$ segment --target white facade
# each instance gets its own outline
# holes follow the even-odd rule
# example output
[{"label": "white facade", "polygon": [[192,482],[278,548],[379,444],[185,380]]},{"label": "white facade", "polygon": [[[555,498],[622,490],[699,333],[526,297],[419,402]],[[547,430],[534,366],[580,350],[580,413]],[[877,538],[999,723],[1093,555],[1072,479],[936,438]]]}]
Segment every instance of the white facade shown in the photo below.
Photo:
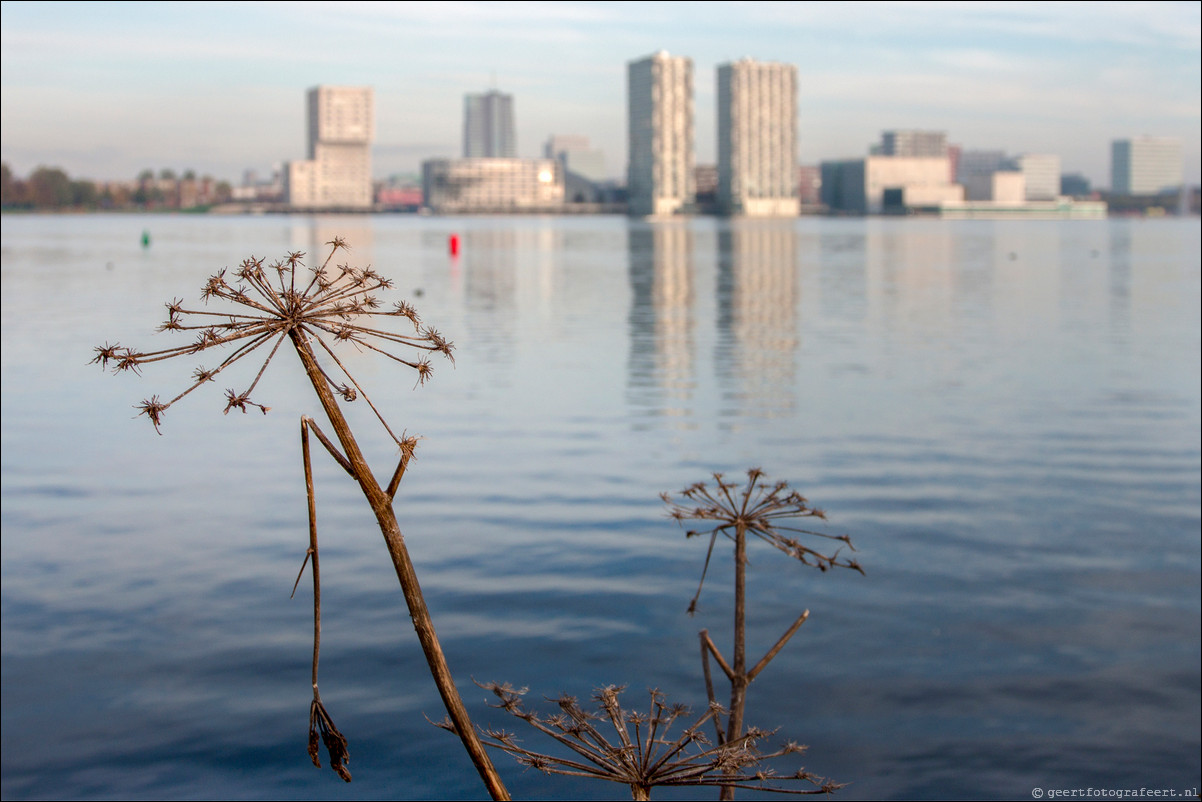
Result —
[{"label": "white facade", "polygon": [[629,136],[628,207],[630,214],[639,216],[672,215],[686,210],[694,201],[694,135],[693,68],[691,58],[671,56],[663,51],[628,65],[628,114]]},{"label": "white facade", "polygon": [[422,166],[424,205],[436,213],[547,211],[562,206],[564,199],[564,183],[562,170],[558,161],[550,159],[522,159],[477,158],[473,159],[438,159],[425,161]]},{"label": "white facade", "polygon": [[463,158],[516,158],[517,154],[514,116],[512,96],[493,90],[483,94],[470,94],[465,96]]},{"label": "white facade", "polygon": [[289,205],[302,208],[370,208],[372,204],[371,169],[371,143],[374,137],[374,91],[368,87],[316,87],[308,91],[308,160],[289,162],[284,171],[285,198]]},{"label": "white facade", "polygon": [[797,71],[795,66],[777,63],[762,63],[744,59],[718,66],[717,73],[718,117],[718,204],[724,214],[752,216],[795,216],[799,214],[797,183]]},{"label": "white facade", "polygon": [[1060,195],[1061,164],[1059,155],[1051,154],[1025,154],[1017,158],[1017,166],[1025,180],[1025,200],[1034,201],[1056,200]]},{"label": "white facade", "polygon": [[889,207],[930,207],[946,201],[962,201],[965,197],[963,187],[948,182],[950,167],[948,158],[918,158],[883,156],[878,155],[859,159],[822,163],[821,193],[823,201],[831,210],[856,214],[882,214]]},{"label": "white facade", "polygon": [[1119,195],[1155,195],[1179,189],[1183,183],[1182,145],[1180,139],[1143,136],[1127,140],[1115,140],[1112,144],[1111,191]]}]

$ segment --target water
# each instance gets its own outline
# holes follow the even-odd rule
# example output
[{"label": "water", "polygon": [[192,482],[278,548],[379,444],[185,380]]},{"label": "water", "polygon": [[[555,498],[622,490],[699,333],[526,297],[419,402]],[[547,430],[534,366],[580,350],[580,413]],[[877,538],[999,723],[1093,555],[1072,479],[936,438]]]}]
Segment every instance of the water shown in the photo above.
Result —
[{"label": "water", "polygon": [[[151,394],[175,395],[199,360],[113,377],[87,362],[105,341],[160,349],[179,342],[154,331],[172,298],[195,304],[206,276],[251,254],[275,257],[345,235],[357,264],[373,263],[458,348],[424,388],[389,363],[349,354],[357,374],[396,427],[424,437],[398,497],[398,512],[449,661],[473,717],[550,750],[532,730],[492,709],[471,678],[530,686],[532,699],[626,683],[628,703],[642,705],[649,686],[700,709],[704,702],[696,632],[705,626],[729,655],[729,550],[720,544],[694,619],[684,613],[700,577],[705,548],[667,518],[658,493],[759,465],[827,510],[830,534],[849,533],[868,575],[815,572],[757,542],[750,547],[749,651],[757,658],[805,607],[812,617],[751,687],[747,721],[809,745],[806,768],[850,785],[839,798],[1030,798],[1032,788],[1198,788],[1200,768],[1200,246],[1197,220],[1066,222],[805,219],[770,223],[632,223],[620,218],[543,218],[5,216],[3,223],[3,797],[14,798],[482,798],[483,790],[454,738],[425,722],[442,716],[375,523],[355,486],[320,455],[315,473],[323,566],[322,696],[351,745],[353,784],[310,766],[306,754],[311,612],[306,587],[288,599],[307,541],[297,419],[319,411],[294,357],[281,352],[255,395],[272,413],[221,415],[226,384],[198,392],[168,410],[161,438],[133,407]],[[527,772],[498,754],[497,765],[517,798],[623,798],[623,787]],[[396,459],[362,413],[352,420],[380,474]],[[661,790],[655,798],[714,798],[709,792]],[[449,233],[461,235],[461,258],[446,255]]]}]

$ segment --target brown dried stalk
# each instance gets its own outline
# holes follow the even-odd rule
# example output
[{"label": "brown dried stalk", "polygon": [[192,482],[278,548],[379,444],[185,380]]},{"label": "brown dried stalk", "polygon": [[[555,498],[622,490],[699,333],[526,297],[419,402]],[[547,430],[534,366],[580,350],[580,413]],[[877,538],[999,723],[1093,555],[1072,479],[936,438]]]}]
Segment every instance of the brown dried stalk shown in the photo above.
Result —
[{"label": "brown dried stalk", "polygon": [[[709,701],[713,704],[715,700],[709,664],[711,654],[726,675],[731,685],[731,698],[725,735],[715,719],[719,741],[732,742],[739,738],[742,732],[747,687],[796,632],[807,619],[810,611],[804,611],[761,659],[748,670],[746,654],[746,590],[747,534],[752,534],[805,565],[813,566],[824,572],[831,568],[842,567],[865,573],[856,560],[841,556],[842,545],[833,551],[808,545],[799,539],[799,535],[839,542],[854,552],[848,535],[836,536],[788,525],[789,521],[804,518],[826,519],[824,512],[810,506],[806,499],[782,481],[770,486],[763,482],[764,472],[758,468],[749,469],[747,484],[740,493],[736,484],[726,481],[721,473],[713,474],[715,485],[712,489],[704,483],[697,483],[681,491],[682,501],[675,501],[667,492],[660,496],[669,506],[669,515],[683,525],[684,520],[698,520],[713,524],[708,529],[686,531],[686,537],[709,535],[709,542],[699,588],[687,608],[690,615],[695,612],[718,534],[734,541],[735,583],[734,635],[733,662],[728,664],[706,630],[700,632],[703,668]],[[721,799],[731,800],[735,786],[732,782],[723,786]]]},{"label": "brown dried stalk", "polygon": [[[192,385],[166,402],[154,395],[137,406],[159,432],[165,412],[175,403],[260,348],[269,347],[266,358],[244,391],[227,390],[225,412],[255,408],[266,414],[270,408],[251,400],[252,393],[285,340],[296,352],[332,426],[341,451],[306,417],[302,421],[310,507],[310,556],[314,564],[315,601],[314,698],[311,707],[310,750],[317,751],[313,740],[320,729],[335,769],[345,779],[346,742],[328,718],[317,691],[317,661],[320,639],[319,583],[311,474],[308,470],[307,432],[310,427],[334,459],[355,479],[376,515],[432,676],[470,756],[494,800],[510,798],[476,734],[450,674],[391,503],[413,451],[414,440],[399,438],[332,347],[345,342],[380,354],[416,371],[419,385],[432,375],[428,355],[436,352],[452,359],[452,344],[434,329],[422,325],[414,308],[404,301],[384,311],[375,293],[392,285],[372,269],[330,264],[337,252],[349,248],[343,239],[335,238],[324,264],[305,273],[302,253],[291,253],[284,259],[265,266],[263,259],[248,258],[228,279],[226,269],[208,279],[201,298],[230,302],[232,311],[185,308],[182,299],[167,304],[168,318],[159,330],[193,332],[196,338],[191,344],[144,353],[112,343],[96,348],[93,362],[120,372],[140,372],[141,366],[226,345],[233,348],[215,369],[197,368]],[[402,453],[386,489],[382,487],[369,467],[335,396],[348,403],[362,397]],[[412,327],[412,333],[374,327],[382,318],[405,318]],[[405,358],[396,349],[412,349],[419,355]],[[319,353],[334,366],[328,369],[318,360]]]},{"label": "brown dried stalk", "polygon": [[[715,704],[674,738],[668,735],[676,720],[691,714],[685,705],[669,705],[660,691],[650,690],[650,708],[646,714],[622,709],[618,698],[625,688],[611,686],[599,689],[593,694],[598,713],[583,708],[573,696],[562,696],[552,700],[562,712],[545,717],[524,708],[522,697],[526,689],[518,690],[507,684],[482,684],[502,701],[496,705],[568,748],[577,757],[560,757],[531,751],[521,746],[514,734],[499,730],[483,729],[487,745],[505,751],[522,764],[549,773],[611,781],[630,785],[633,800],[649,800],[651,789],[657,786],[726,786],[790,794],[826,794],[842,786],[801,770],[783,777],[761,764],[783,755],[804,753],[805,747],[789,742],[771,753],[758,752],[757,743],[772,733],[752,728],[738,738],[713,746],[703,733],[705,723],[720,714],[721,708]],[[814,787],[784,788],[771,783],[797,780]],[[437,725],[455,732],[450,721]],[[614,733],[606,736],[609,724]]]}]

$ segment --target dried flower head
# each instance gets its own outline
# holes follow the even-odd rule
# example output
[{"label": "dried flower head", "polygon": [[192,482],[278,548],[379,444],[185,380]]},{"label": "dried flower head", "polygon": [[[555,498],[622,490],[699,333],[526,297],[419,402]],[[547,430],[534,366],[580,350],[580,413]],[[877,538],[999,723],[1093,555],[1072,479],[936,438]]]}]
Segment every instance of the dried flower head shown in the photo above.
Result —
[{"label": "dried flower head", "polygon": [[[348,402],[362,396],[394,440],[400,441],[329,343],[347,343],[379,353],[416,371],[418,384],[426,382],[432,371],[427,355],[437,352],[453,361],[453,344],[432,328],[424,327],[414,309],[404,301],[385,311],[375,293],[391,288],[391,282],[370,269],[331,264],[337,251],[349,249],[344,239],[337,237],[330,241],[331,250],[322,266],[305,272],[303,253],[291,252],[284,259],[265,266],[263,259],[247,258],[229,277],[225,269],[208,279],[201,295],[206,304],[215,299],[234,305],[229,311],[187,308],[180,298],[166,304],[168,315],[159,331],[192,332],[195,338],[191,343],[158,351],[142,352],[110,343],[96,348],[92,362],[107,368],[112,362],[114,372],[139,371],[142,365],[201,352],[222,345],[234,349],[213,369],[198,368],[193,375],[194,383],[166,403],[153,396],[137,407],[159,431],[165,411],[176,402],[261,347],[270,346],[261,367],[245,389],[226,391],[225,413],[235,409],[246,412],[252,407],[266,413],[270,408],[252,400],[251,395],[283,341],[291,335],[307,345],[314,343],[334,362],[334,376],[321,369],[331,387]],[[375,327],[375,319],[383,317],[404,318],[414,331],[400,333]],[[395,352],[405,347],[420,353],[407,359]]]},{"label": "dried flower head", "polygon": [[686,531],[686,537],[709,535],[710,539],[699,588],[689,607],[690,614],[695,611],[718,533],[734,540],[740,531],[749,532],[804,564],[816,567],[823,572],[833,567],[843,567],[865,573],[856,560],[840,556],[842,545],[831,552],[821,551],[802,542],[796,535],[804,535],[838,542],[855,552],[848,535],[832,535],[787,525],[783,522],[806,518],[827,519],[821,510],[811,507],[805,498],[782,481],[770,486],[764,482],[764,473],[759,467],[748,470],[748,482],[740,493],[736,484],[726,481],[722,473],[714,473],[714,488],[700,482],[680,491],[681,501],[674,500],[667,492],[660,496],[669,507],[669,515],[683,525],[684,520],[698,520],[714,523],[710,528]]},{"label": "dried flower head", "polygon": [[346,765],[349,761],[348,741],[334,724],[321,701],[316,697],[311,701],[308,746],[308,753],[313,763],[317,768],[321,768],[319,749],[319,742],[324,744],[328,753],[332,769],[346,782],[351,782],[352,776]]},{"label": "dried flower head", "polygon": [[[842,786],[801,770],[791,775],[778,775],[763,762],[788,754],[801,754],[806,748],[790,742],[770,753],[759,752],[757,743],[772,733],[751,729],[742,737],[714,746],[702,732],[704,725],[723,711],[716,704],[673,737],[669,733],[677,720],[691,715],[687,706],[668,704],[660,690],[650,690],[650,706],[647,713],[623,710],[618,699],[625,688],[612,686],[598,689],[593,696],[597,711],[584,709],[575,697],[563,696],[552,700],[561,712],[546,716],[525,709],[522,698],[526,691],[506,684],[482,684],[501,700],[494,706],[503,709],[568,748],[577,757],[561,757],[535,752],[522,747],[514,734],[498,730],[482,729],[486,745],[505,751],[522,764],[549,773],[605,780],[630,785],[634,799],[647,799],[654,786],[724,786],[797,794],[828,793]],[[772,783],[793,780],[805,781],[810,787],[786,788]],[[447,721],[438,726],[455,731]]]}]

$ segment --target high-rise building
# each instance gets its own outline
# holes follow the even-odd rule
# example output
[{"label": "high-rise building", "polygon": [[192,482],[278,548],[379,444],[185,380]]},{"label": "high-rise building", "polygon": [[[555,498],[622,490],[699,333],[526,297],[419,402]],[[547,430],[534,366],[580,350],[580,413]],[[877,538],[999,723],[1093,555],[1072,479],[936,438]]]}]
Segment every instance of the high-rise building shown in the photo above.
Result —
[{"label": "high-rise building", "polygon": [[628,120],[629,130],[628,209],[630,214],[640,216],[669,215],[685,211],[694,203],[694,138],[693,63],[688,57],[673,57],[663,50],[651,56],[628,64]]},{"label": "high-rise building", "polygon": [[517,154],[512,95],[492,90],[483,94],[469,94],[465,96],[463,151],[464,158],[516,158]]},{"label": "high-rise building", "polygon": [[285,197],[291,206],[313,208],[369,208],[372,204],[371,165],[371,143],[374,136],[374,91],[369,87],[319,87],[308,90],[308,160],[288,162],[284,173]]},{"label": "high-rise building", "polygon": [[745,59],[717,67],[718,131],[718,202],[721,212],[730,215],[763,216],[796,216],[799,212],[797,177],[797,71],[794,65],[758,62]]},{"label": "high-rise building", "polygon": [[1155,195],[1178,190],[1183,182],[1182,144],[1179,139],[1143,136],[1125,140],[1112,141],[1111,191],[1118,195]]}]

